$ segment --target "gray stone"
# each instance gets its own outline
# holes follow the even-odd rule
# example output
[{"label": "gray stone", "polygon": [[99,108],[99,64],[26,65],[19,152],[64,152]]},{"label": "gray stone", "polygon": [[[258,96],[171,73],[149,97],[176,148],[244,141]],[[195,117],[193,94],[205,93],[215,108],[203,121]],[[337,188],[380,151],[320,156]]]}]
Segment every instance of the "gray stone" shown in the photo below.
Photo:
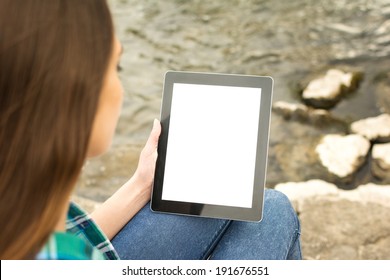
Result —
[{"label": "gray stone", "polygon": [[348,135],[346,136],[334,134],[330,134],[323,137],[322,139],[315,149],[323,166],[327,169],[329,173],[333,174],[340,178],[347,178],[355,173],[361,166],[365,160],[370,147],[370,142],[362,136],[354,134]]},{"label": "gray stone", "polygon": [[303,255],[305,259],[390,259],[390,220],[386,218],[390,209],[390,185],[383,186],[372,184],[363,185],[351,191],[339,190],[335,185],[319,180],[311,180],[306,182],[278,184],[275,188],[288,196],[298,212],[301,223],[301,236]]},{"label": "gray stone", "polygon": [[302,227],[302,245],[303,255],[305,259],[390,259],[390,220],[383,217],[388,217],[390,208],[374,203],[370,203],[364,204],[359,202],[344,200],[338,200],[334,201],[324,198],[318,198],[305,201],[301,208],[300,219]]},{"label": "gray stone", "polygon": [[351,131],[354,133],[359,134],[365,137],[371,141],[386,142],[390,141],[390,114],[381,114],[380,116],[368,118],[351,123]]}]

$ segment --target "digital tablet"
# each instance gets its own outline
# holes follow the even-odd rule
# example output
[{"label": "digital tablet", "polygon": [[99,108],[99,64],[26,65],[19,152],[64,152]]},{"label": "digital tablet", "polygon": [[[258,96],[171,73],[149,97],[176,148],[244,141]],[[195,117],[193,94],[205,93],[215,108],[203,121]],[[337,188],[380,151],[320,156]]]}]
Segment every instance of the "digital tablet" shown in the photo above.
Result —
[{"label": "digital tablet", "polygon": [[158,153],[151,202],[151,210],[159,212],[246,221],[260,221],[262,217],[264,189],[266,173],[273,81],[271,77],[240,75],[184,72],[168,71],[165,76],[161,112],[162,131],[158,142]]}]

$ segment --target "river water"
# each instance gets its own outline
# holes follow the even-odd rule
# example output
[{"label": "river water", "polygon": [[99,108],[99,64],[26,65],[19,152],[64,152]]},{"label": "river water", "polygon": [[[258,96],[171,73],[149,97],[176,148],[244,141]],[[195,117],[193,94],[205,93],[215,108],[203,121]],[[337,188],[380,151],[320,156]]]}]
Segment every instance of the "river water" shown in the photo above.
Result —
[{"label": "river water", "polygon": [[[282,100],[297,103],[301,102],[299,92],[307,81],[330,68],[347,69],[364,73],[364,77],[358,89],[330,110],[332,114],[343,121],[346,125],[330,125],[318,126],[286,121],[278,115],[272,114],[267,186],[271,187],[280,182],[305,180],[316,178],[328,179],[321,168],[313,164],[315,157],[310,149],[324,133],[346,133],[347,124],[358,119],[377,115],[381,112],[390,112],[389,87],[387,80],[390,76],[390,1],[380,0],[256,0],[191,0],[109,0],[116,27],[116,32],[124,47],[124,52],[121,62],[123,70],[120,75],[126,92],[120,120],[112,147],[104,156],[86,161],[76,192],[81,196],[98,201],[104,200],[131,176],[136,167],[139,153],[150,131],[153,119],[159,117],[164,72],[168,70],[199,71],[273,76],[274,80],[274,101]],[[359,182],[373,181],[371,175],[364,173]]]}]

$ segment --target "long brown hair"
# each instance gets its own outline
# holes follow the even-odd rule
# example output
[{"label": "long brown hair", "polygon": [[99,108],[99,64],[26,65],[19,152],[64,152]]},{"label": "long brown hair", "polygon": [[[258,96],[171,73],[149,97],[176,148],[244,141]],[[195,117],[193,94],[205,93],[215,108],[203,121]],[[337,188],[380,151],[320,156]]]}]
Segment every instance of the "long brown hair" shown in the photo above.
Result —
[{"label": "long brown hair", "polygon": [[69,198],[86,157],[94,117],[96,113],[102,83],[113,47],[113,24],[106,0],[0,0],[0,259],[20,259],[33,258],[47,240],[58,222],[63,207]]}]

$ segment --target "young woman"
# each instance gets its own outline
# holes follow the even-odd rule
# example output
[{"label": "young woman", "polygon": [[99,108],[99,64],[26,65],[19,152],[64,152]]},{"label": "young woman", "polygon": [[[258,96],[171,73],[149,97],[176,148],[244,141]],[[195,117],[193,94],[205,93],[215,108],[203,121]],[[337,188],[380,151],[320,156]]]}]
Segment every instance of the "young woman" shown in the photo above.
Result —
[{"label": "young woman", "polygon": [[0,259],[115,259],[119,258],[138,259],[301,259],[299,221],[287,198],[276,191],[266,191],[263,222],[259,223],[250,223],[213,219],[208,219],[151,213],[148,205],[157,154],[157,144],[161,129],[159,122],[155,120],[152,131],[141,154],[137,170],[131,179],[90,216],[69,201],[85,159],[102,154],[110,145],[119,115],[123,96],[123,90],[117,71],[122,47],[114,32],[111,16],[105,0],[0,0],[0,240]]}]

